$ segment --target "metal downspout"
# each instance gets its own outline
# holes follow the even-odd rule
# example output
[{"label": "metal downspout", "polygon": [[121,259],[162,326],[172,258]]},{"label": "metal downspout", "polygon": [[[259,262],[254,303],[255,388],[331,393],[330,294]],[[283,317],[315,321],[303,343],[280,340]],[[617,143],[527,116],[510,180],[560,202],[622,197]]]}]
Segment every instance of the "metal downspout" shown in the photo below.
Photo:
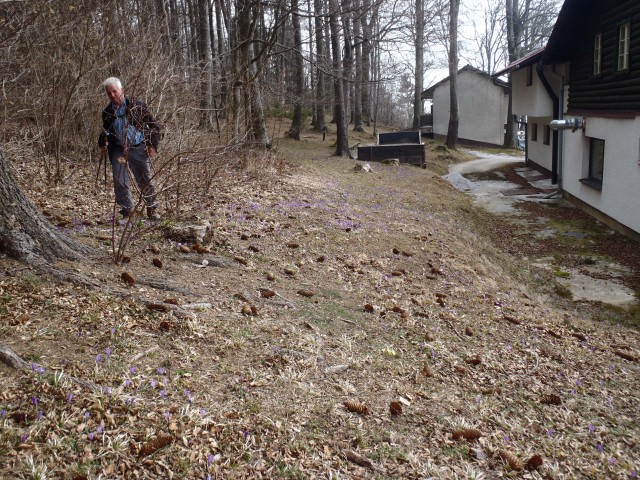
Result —
[{"label": "metal downspout", "polygon": [[[557,132],[559,137],[558,144],[558,193],[562,193],[564,160],[563,156],[564,134],[564,130],[558,130]],[[560,79],[559,116],[559,120],[564,120],[564,106],[565,98],[564,100],[565,88],[565,75],[558,73],[554,69],[551,73]]]},{"label": "metal downspout", "polygon": [[[540,61],[536,66],[536,72],[539,78],[552,101],[553,105],[553,120],[559,120],[561,115],[560,101],[550,84],[544,73],[544,67]],[[552,151],[552,184],[558,184],[558,163],[559,157],[558,152],[559,140],[558,131],[553,130]]]}]

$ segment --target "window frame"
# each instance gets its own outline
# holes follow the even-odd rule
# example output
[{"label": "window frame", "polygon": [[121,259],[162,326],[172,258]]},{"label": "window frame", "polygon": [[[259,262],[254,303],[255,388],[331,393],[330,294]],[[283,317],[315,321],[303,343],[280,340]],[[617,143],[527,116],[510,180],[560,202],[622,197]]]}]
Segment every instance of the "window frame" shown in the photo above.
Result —
[{"label": "window frame", "polygon": [[[588,175],[586,178],[580,179],[580,182],[597,190],[601,190],[603,181],[604,173],[605,154],[606,144],[605,140],[593,137],[589,137]],[[596,148],[596,145],[600,145],[600,148]]]},{"label": "window frame", "polygon": [[629,72],[630,56],[630,28],[631,22],[627,21],[620,24],[618,28],[617,48],[616,67],[617,72]]},{"label": "window frame", "polygon": [[538,125],[536,122],[532,122],[534,123],[531,123],[531,138],[530,140],[534,142],[537,142],[538,132]]},{"label": "window frame", "polygon": [[602,33],[599,33],[594,36],[593,53],[593,58],[592,71],[593,76],[600,76],[602,72]]}]

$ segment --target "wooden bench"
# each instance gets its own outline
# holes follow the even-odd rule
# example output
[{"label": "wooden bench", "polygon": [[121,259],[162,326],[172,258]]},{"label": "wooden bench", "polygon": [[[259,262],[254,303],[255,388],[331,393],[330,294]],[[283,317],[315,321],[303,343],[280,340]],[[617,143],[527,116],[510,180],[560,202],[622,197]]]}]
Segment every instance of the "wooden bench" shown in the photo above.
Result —
[{"label": "wooden bench", "polygon": [[358,160],[365,161],[382,161],[396,158],[402,163],[424,166],[426,162],[424,145],[422,142],[420,131],[403,131],[399,132],[394,132],[378,134],[377,145],[369,145],[359,146],[357,150]]}]

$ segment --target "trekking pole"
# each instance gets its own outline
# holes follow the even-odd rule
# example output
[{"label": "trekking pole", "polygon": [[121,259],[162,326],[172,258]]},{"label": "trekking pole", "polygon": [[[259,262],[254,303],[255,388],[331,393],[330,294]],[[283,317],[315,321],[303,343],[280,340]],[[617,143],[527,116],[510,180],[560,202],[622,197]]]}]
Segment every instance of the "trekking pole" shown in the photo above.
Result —
[{"label": "trekking pole", "polygon": [[104,160],[104,186],[106,189],[107,183],[107,152],[103,151],[102,154],[102,156]]},{"label": "trekking pole", "polygon": [[105,163],[105,187],[106,185],[106,154],[105,152],[101,150],[99,163],[96,174],[95,185],[97,186],[103,162]]}]

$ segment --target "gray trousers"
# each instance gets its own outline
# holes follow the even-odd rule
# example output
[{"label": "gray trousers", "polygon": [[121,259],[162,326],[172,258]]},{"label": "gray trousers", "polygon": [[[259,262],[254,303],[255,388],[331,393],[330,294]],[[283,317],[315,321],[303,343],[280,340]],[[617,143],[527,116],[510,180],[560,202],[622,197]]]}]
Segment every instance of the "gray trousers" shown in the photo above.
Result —
[{"label": "gray trousers", "polygon": [[113,177],[116,202],[121,208],[133,209],[135,205],[131,197],[129,176],[127,166],[132,173],[139,188],[142,193],[145,203],[148,208],[153,208],[157,206],[156,194],[155,189],[151,182],[150,161],[145,144],[142,143],[136,146],[129,147],[127,163],[119,163],[119,158],[123,157],[123,147],[119,145],[115,145],[109,144],[108,149],[109,158],[112,166]]}]

